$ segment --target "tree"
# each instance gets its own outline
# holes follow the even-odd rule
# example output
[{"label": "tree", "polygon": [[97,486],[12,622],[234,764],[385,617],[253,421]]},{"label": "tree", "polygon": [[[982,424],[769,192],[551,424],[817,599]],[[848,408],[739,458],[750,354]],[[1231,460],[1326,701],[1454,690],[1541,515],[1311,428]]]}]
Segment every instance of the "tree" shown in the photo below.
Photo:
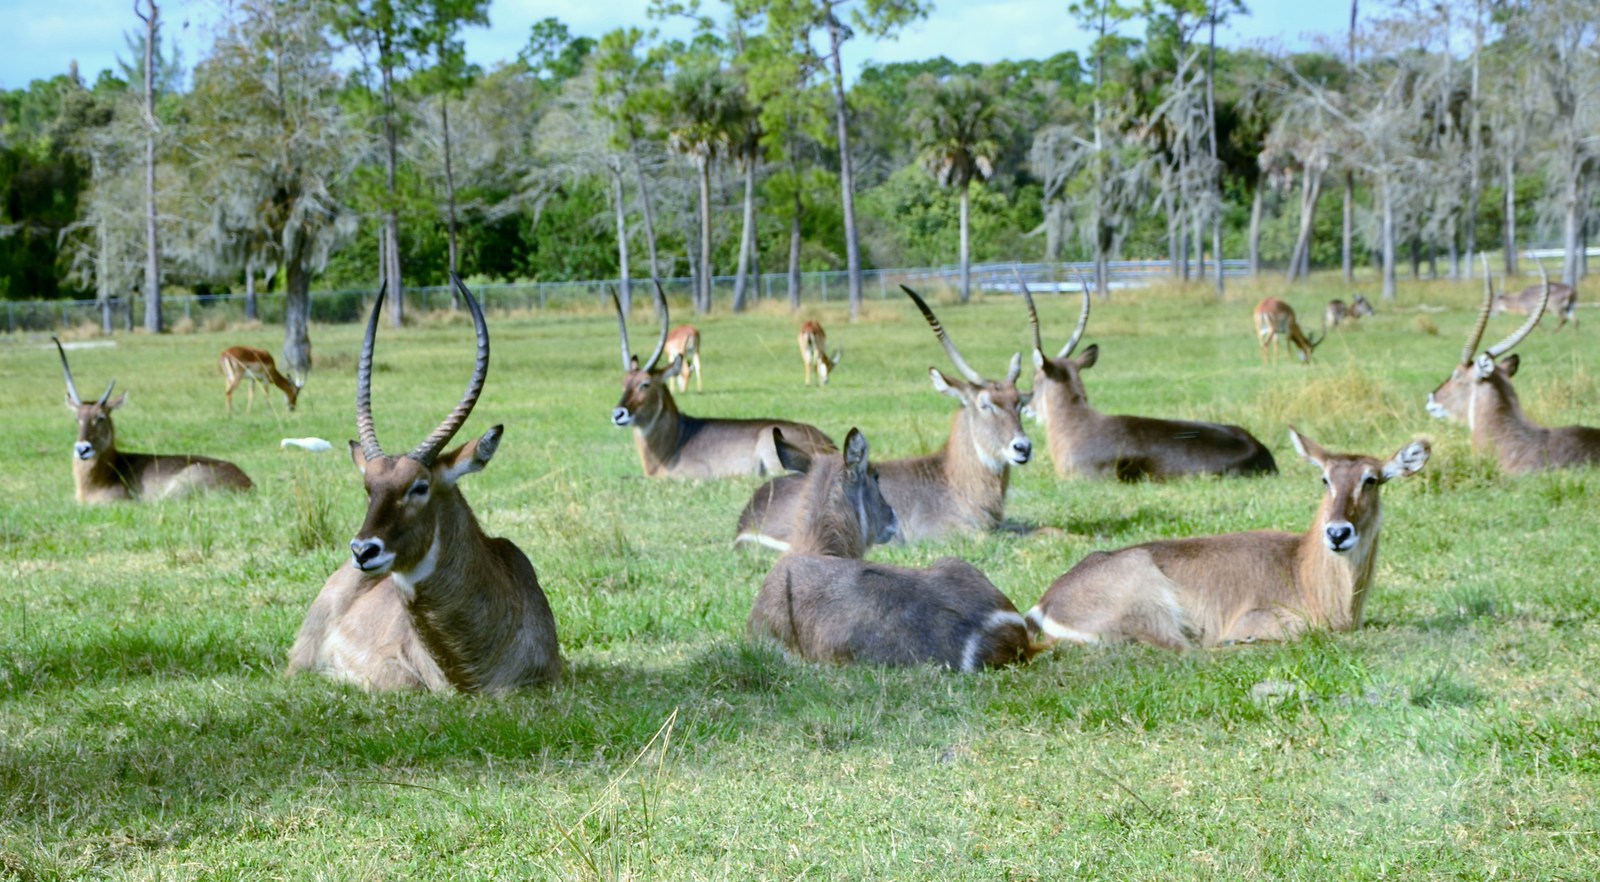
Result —
[{"label": "tree", "polygon": [[921,164],[940,186],[955,188],[960,197],[960,300],[967,303],[971,293],[970,252],[970,185],[975,180],[987,180],[991,175],[1008,120],[1000,97],[990,84],[963,75],[940,81],[929,75],[918,82],[923,99],[912,111],[913,127],[918,134]]},{"label": "tree", "polygon": [[712,300],[712,261],[711,171],[715,160],[726,152],[735,133],[741,124],[742,98],[739,82],[713,53],[698,48],[683,55],[669,85],[672,117],[668,138],[669,148],[688,159],[696,172],[699,188],[699,254],[695,308],[700,314],[709,311]]},{"label": "tree", "polygon": [[[663,99],[662,73],[663,53],[650,51],[640,54],[646,35],[637,28],[620,28],[602,36],[596,51],[596,110],[610,122],[613,139],[625,152],[634,173],[640,213],[643,221],[651,278],[660,278],[661,272],[651,188],[645,170],[645,153],[654,136],[649,121],[660,114],[659,107]],[[631,303],[627,282],[624,275],[623,304],[625,308]]]},{"label": "tree", "polygon": [[[135,0],[134,12],[145,24],[143,80],[145,138],[145,186],[144,190],[146,241],[144,281],[145,310],[144,325],[146,332],[157,333],[163,331],[161,295],[160,256],[156,191],[157,164],[156,159],[157,127],[155,112],[156,95],[155,82],[155,57],[159,31],[159,10],[155,0]],[[140,2],[144,3],[149,13],[140,11]]]},{"label": "tree", "polygon": [[1127,96],[1121,84],[1107,77],[1107,67],[1113,56],[1124,54],[1130,44],[1115,33],[1115,26],[1132,18],[1136,10],[1115,0],[1078,0],[1069,5],[1069,11],[1087,29],[1096,35],[1092,46],[1093,94],[1093,133],[1090,169],[1093,176],[1093,191],[1088,234],[1091,238],[1094,258],[1094,286],[1102,298],[1108,296],[1107,257],[1113,246],[1115,229],[1112,216],[1116,175],[1113,168],[1116,163],[1111,135],[1113,113]]}]

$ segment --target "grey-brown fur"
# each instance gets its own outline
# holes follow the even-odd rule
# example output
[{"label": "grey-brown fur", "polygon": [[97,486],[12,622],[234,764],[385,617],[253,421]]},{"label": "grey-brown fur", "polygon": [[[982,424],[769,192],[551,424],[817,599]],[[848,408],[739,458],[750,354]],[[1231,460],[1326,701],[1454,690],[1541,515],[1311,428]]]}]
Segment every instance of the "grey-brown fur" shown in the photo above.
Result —
[{"label": "grey-brown fur", "polygon": [[[1576,309],[1578,304],[1577,292],[1574,288],[1560,283],[1550,283],[1548,305],[1544,308],[1544,313],[1556,315],[1559,320],[1554,330],[1558,331],[1569,321],[1578,326]],[[1543,283],[1528,286],[1514,295],[1499,294],[1495,296],[1493,312],[1528,316],[1542,297]]]},{"label": "grey-brown fur", "polygon": [[1323,323],[1325,328],[1334,329],[1347,322],[1353,322],[1359,318],[1375,314],[1375,310],[1371,304],[1364,296],[1358,294],[1349,305],[1340,299],[1331,300],[1325,310]]}]

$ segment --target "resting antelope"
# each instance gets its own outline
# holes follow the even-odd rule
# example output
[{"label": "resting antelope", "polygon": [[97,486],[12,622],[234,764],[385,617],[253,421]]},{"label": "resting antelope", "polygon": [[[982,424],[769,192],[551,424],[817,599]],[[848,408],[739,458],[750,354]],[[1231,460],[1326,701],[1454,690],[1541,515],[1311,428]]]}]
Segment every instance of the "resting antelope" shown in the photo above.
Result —
[{"label": "resting antelope", "polygon": [[1416,474],[1429,458],[1430,445],[1422,439],[1407,445],[1386,462],[1364,455],[1331,453],[1290,428],[1290,438],[1299,454],[1322,471],[1326,492],[1310,529],[1304,534],[1261,531],[1151,542],[1110,552],[1093,552],[1053,583],[1027,617],[1029,628],[1044,640],[1089,643],[1135,640],[1174,649],[1215,646],[1220,643],[1294,639],[1310,627],[1344,631],[1359,628],[1374,570],[1381,521],[1379,488],[1387,481]]},{"label": "resting antelope", "polygon": [[842,358],[842,347],[836,350],[830,355],[826,350],[826,334],[819,322],[807,320],[798,331],[797,340],[805,371],[805,385],[810,386],[812,372],[815,368],[819,382],[819,387],[826,386],[833,371]]},{"label": "resting antelope", "polygon": [[693,325],[680,325],[672,329],[666,338],[663,351],[663,356],[669,365],[681,357],[684,361],[683,366],[677,377],[678,388],[680,392],[687,392],[689,376],[693,374],[697,392],[702,391],[700,355],[700,332]]},{"label": "resting antelope", "polygon": [[511,540],[486,536],[456,484],[462,477],[482,470],[492,459],[504,432],[501,424],[450,452],[440,452],[467,420],[483,388],[489,363],[489,337],[481,306],[456,276],[451,276],[473,316],[477,339],[476,365],[464,397],[440,425],[414,449],[398,458],[384,453],[376,436],[371,409],[371,376],[375,336],[384,297],[380,291],[369,320],[359,361],[356,418],[359,441],[348,442],[352,459],[362,474],[369,501],[364,523],[350,543],[352,558],[329,577],[310,609],[290,653],[288,672],[314,671],[373,690],[412,688],[494,693],[558,678],[561,667],[555,621],[532,564]]},{"label": "resting antelope", "polygon": [[[935,390],[958,400],[962,406],[953,417],[949,436],[943,448],[928,456],[884,462],[878,466],[883,493],[897,512],[902,540],[909,542],[936,539],[955,531],[976,532],[996,528],[1002,521],[1011,465],[1023,465],[1031,459],[1032,445],[1021,424],[1020,409],[1028,400],[1014,385],[1020,372],[1020,353],[1013,355],[1004,381],[986,380],[967,364],[927,304],[911,289],[902,285],[966,380],[955,379],[934,368],[928,369]],[[759,488],[741,514],[736,542],[753,542],[780,550],[788,550],[799,482],[786,475]]]},{"label": "resting antelope", "polygon": [[[1448,379],[1428,395],[1426,406],[1432,416],[1467,422],[1475,449],[1494,453],[1501,471],[1516,474],[1545,469],[1600,464],[1600,428],[1573,425],[1548,429],[1532,422],[1525,416],[1511,381],[1521,364],[1517,354],[1499,358],[1525,339],[1541,319],[1544,303],[1537,304],[1523,325],[1505,339],[1474,356],[1490,314],[1493,295],[1485,265],[1485,299],[1475,325],[1469,333],[1458,364]],[[1554,289],[1546,276],[1547,291]]]},{"label": "resting antelope", "polygon": [[1028,306],[1033,339],[1032,359],[1036,367],[1030,408],[1043,425],[1057,473],[1062,476],[1113,477],[1124,480],[1160,479],[1187,474],[1241,475],[1277,472],[1271,452],[1246,430],[1238,426],[1121,415],[1109,416],[1096,411],[1088,402],[1081,372],[1098,363],[1098,345],[1089,345],[1077,359],[1072,356],[1084,332],[1089,317],[1091,296],[1085,283],[1078,323],[1066,345],[1052,358],[1043,351],[1036,308],[1026,284],[1019,285]]},{"label": "resting antelope", "polygon": [[814,456],[837,451],[835,445],[824,433],[810,425],[778,419],[712,419],[692,417],[679,411],[667,383],[683,371],[683,357],[674,358],[664,370],[655,367],[664,351],[669,320],[665,296],[657,284],[656,295],[661,324],[660,336],[652,356],[641,366],[629,349],[625,316],[613,291],[612,298],[618,317],[624,374],[622,397],[612,412],[612,422],[619,427],[631,426],[645,474],[650,477],[713,478],[747,475],[776,474],[784,470],[774,447],[772,428],[779,427],[790,442]]},{"label": "resting antelope", "polygon": [[1324,314],[1324,327],[1330,329],[1335,328],[1347,321],[1353,322],[1357,319],[1375,314],[1375,311],[1371,304],[1364,296],[1358,294],[1348,306],[1343,300],[1335,299],[1329,302]]},{"label": "resting antelope", "polygon": [[1032,653],[1023,619],[1008,599],[979,571],[960,559],[946,558],[923,570],[866,563],[859,559],[869,544],[886,541],[895,533],[895,515],[881,491],[880,478],[869,465],[867,439],[854,428],[847,435],[843,455],[810,459],[779,441],[778,449],[801,482],[797,495],[802,502],[793,531],[793,550],[777,561],[756,598],[746,626],[751,639],[770,639],[808,659],[821,662],[897,665],[936,663],[962,672],[1024,660]]},{"label": "resting antelope", "polygon": [[80,398],[64,351],[58,339],[52,338],[58,350],[65,378],[68,407],[75,411],[78,427],[73,466],[77,500],[81,503],[102,503],[123,500],[165,499],[200,489],[247,490],[253,486],[249,477],[232,462],[195,455],[164,455],[126,452],[116,448],[112,411],[126,403],[126,392],[111,400],[114,379],[98,401],[86,403]]},{"label": "resting antelope", "polygon": [[1309,363],[1312,351],[1326,338],[1326,332],[1314,339],[1309,339],[1298,324],[1293,309],[1279,299],[1268,297],[1259,302],[1254,311],[1254,321],[1264,364],[1268,359],[1268,351],[1271,347],[1275,360],[1277,351],[1273,346],[1276,340],[1283,339],[1285,348],[1292,346],[1298,349],[1300,362]]},{"label": "resting antelope", "polygon": [[1569,320],[1577,327],[1577,298],[1575,289],[1562,283],[1549,283],[1546,278],[1543,284],[1531,285],[1514,295],[1502,293],[1494,296],[1493,312],[1527,316],[1533,314],[1538,301],[1544,297],[1544,288],[1548,287],[1548,303],[1544,311],[1560,317],[1555,330],[1559,331]]},{"label": "resting antelope", "polygon": [[247,414],[253,406],[254,389],[257,383],[274,385],[286,395],[288,410],[294,411],[301,386],[277,371],[273,357],[265,350],[239,346],[223,350],[219,359],[219,366],[227,381],[225,396],[228,412],[232,414],[232,395],[239,384],[247,378],[250,382],[247,391]]}]

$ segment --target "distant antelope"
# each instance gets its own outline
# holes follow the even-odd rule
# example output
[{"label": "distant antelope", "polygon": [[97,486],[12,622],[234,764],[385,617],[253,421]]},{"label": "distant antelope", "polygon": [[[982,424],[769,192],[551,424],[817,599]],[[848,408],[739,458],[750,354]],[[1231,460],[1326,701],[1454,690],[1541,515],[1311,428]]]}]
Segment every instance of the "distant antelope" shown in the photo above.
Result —
[{"label": "distant antelope", "polygon": [[400,458],[384,454],[376,436],[371,411],[371,376],[375,335],[384,298],[380,292],[370,315],[359,363],[356,421],[360,442],[350,441],[351,458],[362,473],[369,502],[363,525],[351,542],[352,559],[330,576],[309,611],[290,653],[288,672],[314,671],[373,690],[412,688],[494,693],[558,678],[561,668],[555,622],[531,562],[510,540],[486,536],[456,485],[462,477],[482,470],[491,460],[504,433],[501,424],[450,452],[440,452],[467,420],[483,388],[489,361],[489,337],[482,309],[457,276],[451,276],[471,312],[477,334],[477,357],[472,379],[456,409],[417,447]]},{"label": "distant antelope", "polygon": [[1548,286],[1548,302],[1544,312],[1558,316],[1559,320],[1555,330],[1559,331],[1569,320],[1577,327],[1577,293],[1572,287],[1559,283],[1549,283],[1547,278],[1543,284],[1530,285],[1515,295],[1501,293],[1494,296],[1493,312],[1523,315],[1532,315],[1538,302],[1544,297],[1544,288]]},{"label": "distant antelope", "polygon": [[1240,426],[1117,415],[1108,417],[1089,405],[1081,373],[1098,362],[1098,345],[1089,345],[1077,359],[1071,358],[1086,328],[1091,302],[1088,283],[1084,287],[1078,323],[1068,343],[1052,358],[1043,351],[1037,314],[1029,289],[1018,281],[1028,306],[1033,339],[1032,357],[1035,368],[1030,408],[1044,427],[1057,473],[1062,476],[1113,477],[1124,480],[1161,479],[1186,474],[1248,475],[1278,471],[1272,453],[1250,433]]},{"label": "distant antelope", "polygon": [[116,448],[112,411],[126,403],[126,393],[111,400],[114,379],[98,401],[86,403],[80,399],[64,350],[58,339],[52,338],[58,350],[65,378],[68,407],[75,411],[78,426],[73,465],[77,501],[91,504],[125,500],[163,499],[181,495],[192,490],[247,490],[253,486],[248,476],[232,462],[195,455],[164,455],[126,452]]},{"label": "distant antelope", "polygon": [[1353,321],[1362,317],[1374,315],[1375,311],[1371,304],[1364,296],[1357,294],[1352,303],[1347,305],[1343,300],[1335,299],[1329,302],[1324,315],[1324,327],[1330,329],[1335,328],[1347,321]]},{"label": "distant antelope", "polygon": [[254,389],[257,383],[274,385],[286,395],[288,410],[294,411],[301,386],[277,371],[273,357],[264,350],[240,346],[224,349],[219,358],[219,366],[227,381],[225,396],[228,412],[232,414],[232,395],[239,384],[247,378],[250,382],[247,391],[247,414],[253,406]]},{"label": "distant antelope", "polygon": [[[868,441],[858,430],[850,429],[842,457],[798,458],[790,463],[800,481],[798,517],[793,526],[793,551],[779,559],[763,583],[746,624],[751,639],[770,638],[807,659],[821,662],[905,665],[936,663],[962,672],[1024,660],[1033,652],[1022,618],[1008,599],[979,571],[960,559],[947,558],[924,570],[865,563],[858,558],[873,541],[884,542],[893,535],[895,520],[868,459]],[[779,440],[780,454],[792,450]]]},{"label": "distant antelope", "polygon": [[1277,350],[1272,346],[1276,340],[1283,339],[1286,350],[1290,345],[1298,349],[1300,362],[1309,363],[1312,351],[1326,338],[1326,332],[1314,339],[1309,339],[1297,323],[1293,309],[1279,299],[1268,297],[1259,302],[1254,311],[1254,321],[1264,363],[1267,362],[1269,347],[1275,359]]},{"label": "distant antelope", "polygon": [[1026,618],[1030,629],[1046,640],[1092,643],[1134,640],[1174,649],[1215,646],[1220,643],[1294,639],[1311,627],[1343,631],[1359,628],[1375,565],[1381,521],[1379,487],[1387,481],[1416,474],[1429,459],[1430,445],[1422,439],[1407,445],[1386,462],[1364,455],[1332,454],[1291,428],[1290,438],[1299,454],[1322,471],[1326,492],[1310,529],[1304,534],[1261,531],[1151,542],[1110,552],[1093,552],[1053,583]]},{"label": "distant antelope", "polygon": [[[884,462],[878,466],[883,493],[897,512],[902,540],[911,542],[935,539],[956,531],[974,532],[993,529],[1002,522],[1011,466],[1028,463],[1033,446],[1021,425],[1020,408],[1028,400],[1014,385],[1020,372],[1020,353],[1013,355],[1004,381],[986,380],[967,364],[927,304],[911,289],[902,285],[966,380],[955,379],[932,367],[929,374],[935,390],[958,400],[962,405],[953,418],[948,439],[940,450],[928,456]],[[751,542],[786,551],[799,482],[786,476],[759,488],[740,516],[736,542]]]},{"label": "distant antelope", "polygon": [[682,357],[684,367],[676,376],[679,392],[687,392],[689,376],[693,375],[697,392],[702,390],[702,376],[700,358],[700,332],[692,325],[681,325],[673,328],[667,335],[664,346],[663,355],[669,365]]},{"label": "distant antelope", "polygon": [[805,385],[810,386],[813,368],[815,368],[819,381],[819,386],[826,386],[833,371],[842,358],[842,347],[836,350],[830,355],[826,350],[826,335],[822,326],[817,321],[806,321],[799,330],[797,340],[805,371]]},{"label": "distant antelope", "polygon": [[[1432,416],[1467,422],[1475,449],[1494,453],[1501,470],[1512,475],[1551,468],[1600,465],[1600,429],[1577,425],[1553,428],[1540,427],[1525,416],[1511,381],[1521,364],[1517,354],[1499,358],[1525,339],[1541,319],[1545,303],[1537,303],[1524,324],[1502,341],[1474,356],[1491,312],[1493,293],[1485,260],[1485,299],[1477,320],[1466,341],[1460,361],[1447,380],[1429,394],[1426,406]],[[1546,275],[1547,291],[1554,290]]]},{"label": "distant antelope", "polygon": [[815,426],[779,419],[706,419],[680,413],[667,384],[684,369],[681,355],[663,369],[656,368],[666,343],[669,320],[665,295],[657,284],[656,297],[661,323],[660,338],[650,358],[641,366],[629,349],[626,319],[613,291],[612,298],[618,317],[624,374],[622,397],[612,412],[613,425],[633,428],[636,445],[647,477],[709,478],[780,473],[783,469],[774,447],[772,427],[780,427],[789,442],[814,456],[838,450],[831,440]]}]

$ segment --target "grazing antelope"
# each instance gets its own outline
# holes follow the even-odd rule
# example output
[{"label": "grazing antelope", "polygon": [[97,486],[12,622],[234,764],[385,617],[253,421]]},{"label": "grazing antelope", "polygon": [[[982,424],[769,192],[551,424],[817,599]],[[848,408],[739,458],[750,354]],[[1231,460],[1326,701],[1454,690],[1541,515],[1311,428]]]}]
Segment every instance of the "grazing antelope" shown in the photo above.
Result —
[{"label": "grazing antelope", "polygon": [[1343,300],[1335,299],[1329,302],[1324,314],[1324,327],[1330,329],[1335,328],[1347,321],[1353,322],[1357,319],[1375,314],[1375,310],[1365,296],[1357,294],[1352,303],[1347,305]]},{"label": "grazing antelope", "polygon": [[[1020,353],[1013,355],[1004,381],[986,380],[967,364],[927,304],[910,287],[901,287],[916,304],[965,381],[948,376],[935,368],[928,369],[935,390],[958,400],[962,406],[953,417],[949,436],[943,448],[928,456],[883,462],[878,466],[883,493],[898,514],[902,541],[911,542],[936,539],[955,531],[977,532],[996,528],[1002,521],[1011,465],[1023,465],[1031,459],[1032,445],[1021,424],[1020,409],[1028,400],[1014,385],[1020,372]],[[799,482],[785,477],[759,488],[740,516],[736,542],[753,542],[779,550],[788,550]]]},{"label": "grazing antelope", "polygon": [[1312,351],[1326,338],[1326,330],[1315,339],[1308,338],[1298,324],[1293,309],[1281,300],[1269,297],[1260,301],[1254,311],[1254,321],[1264,363],[1268,362],[1268,348],[1272,348],[1274,360],[1277,352],[1272,343],[1281,338],[1286,349],[1290,346],[1298,348],[1300,362],[1309,363]]},{"label": "grazing antelope", "polygon": [[112,411],[126,404],[126,392],[111,400],[114,379],[98,401],[86,403],[80,398],[63,348],[59,340],[52,337],[61,360],[67,391],[67,406],[75,411],[79,429],[74,447],[73,470],[78,503],[94,504],[124,500],[164,499],[181,495],[192,490],[247,490],[253,486],[248,476],[232,462],[196,455],[164,455],[126,452],[116,449]]},{"label": "grazing antelope", "polygon": [[[1427,397],[1426,408],[1432,416],[1467,422],[1474,449],[1493,452],[1501,470],[1512,475],[1551,468],[1600,465],[1600,428],[1573,425],[1548,429],[1534,423],[1525,416],[1511,381],[1521,363],[1516,354],[1501,358],[1529,335],[1542,316],[1544,303],[1537,304],[1523,325],[1504,340],[1475,355],[1490,314],[1493,296],[1485,265],[1485,301],[1463,349],[1461,359],[1448,378]],[[1545,276],[1546,292],[1554,288]]]},{"label": "grazing antelope", "polygon": [[1052,643],[1063,640],[1085,643],[1135,640],[1173,649],[1214,646],[1220,643],[1294,639],[1310,627],[1344,631],[1359,628],[1375,565],[1381,520],[1379,487],[1387,481],[1416,474],[1429,458],[1430,446],[1425,440],[1412,441],[1386,462],[1364,455],[1331,453],[1290,427],[1290,438],[1299,454],[1322,471],[1326,492],[1310,529],[1304,534],[1262,531],[1150,542],[1110,552],[1093,552],[1054,582],[1026,617],[1031,632]]},{"label": "grazing antelope", "polygon": [[1555,330],[1559,331],[1569,320],[1577,327],[1577,296],[1574,288],[1560,283],[1549,283],[1547,278],[1545,284],[1531,285],[1514,295],[1502,293],[1495,295],[1493,309],[1494,313],[1504,313],[1527,316],[1532,314],[1538,301],[1544,296],[1544,287],[1548,286],[1548,303],[1544,312],[1560,317]]},{"label": "grazing antelope", "polygon": [[624,374],[622,397],[612,412],[612,422],[619,427],[632,426],[639,455],[647,477],[707,478],[775,474],[784,470],[774,446],[772,428],[780,428],[790,443],[814,456],[838,451],[832,441],[815,426],[775,419],[712,419],[692,417],[679,411],[667,383],[682,373],[683,357],[674,358],[664,370],[656,367],[665,347],[669,320],[665,296],[658,283],[655,290],[662,328],[655,350],[642,367],[629,348],[625,316],[613,291],[612,298],[618,317]]},{"label": "grazing antelope", "polygon": [[826,352],[826,334],[819,322],[807,320],[798,331],[797,340],[805,371],[805,385],[810,387],[813,368],[815,368],[819,381],[819,387],[826,386],[832,373],[842,358],[842,347],[837,349],[830,355]]},{"label": "grazing antelope", "polygon": [[264,350],[240,346],[224,349],[219,358],[219,366],[225,376],[227,384],[225,395],[228,413],[232,414],[232,395],[239,384],[247,378],[250,382],[247,391],[247,414],[253,406],[254,389],[257,383],[274,385],[286,395],[288,411],[294,411],[301,386],[300,382],[293,382],[276,369],[273,357]]},{"label": "grazing antelope", "polygon": [[662,355],[670,365],[680,357],[684,359],[683,368],[677,376],[678,388],[680,392],[687,392],[689,376],[693,374],[697,392],[702,391],[700,355],[700,332],[693,325],[680,325],[672,329],[666,338]]},{"label": "grazing antelope", "polygon": [[[870,543],[887,541],[895,533],[895,515],[882,493],[879,477],[868,463],[868,441],[857,429],[850,429],[842,456],[786,460],[801,483],[797,496],[802,502],[793,530],[793,551],[779,559],[765,580],[749,615],[746,629],[751,639],[771,639],[805,658],[819,662],[906,665],[933,663],[964,672],[1024,660],[1033,652],[1022,618],[1008,599],[979,571],[960,559],[947,558],[924,570],[865,563],[859,559]],[[792,449],[780,441],[777,449],[787,457]]]},{"label": "grazing antelope", "polygon": [[470,291],[452,275],[475,320],[478,359],[463,399],[440,425],[413,450],[398,458],[384,453],[376,436],[371,411],[371,375],[375,335],[384,298],[380,292],[370,316],[359,362],[356,421],[360,442],[350,441],[351,459],[362,473],[369,500],[365,521],[351,542],[352,558],[331,575],[311,606],[290,654],[288,672],[314,671],[373,690],[412,688],[494,693],[558,678],[561,668],[555,621],[532,564],[511,540],[486,536],[456,484],[464,476],[482,470],[491,460],[503,435],[501,424],[450,452],[440,452],[467,420],[483,388],[489,361],[489,337],[482,310]]},{"label": "grazing antelope", "polygon": [[1062,476],[1113,477],[1123,480],[1160,479],[1187,474],[1245,475],[1277,472],[1272,453],[1248,431],[1239,426],[1099,413],[1089,404],[1081,374],[1098,362],[1098,344],[1089,345],[1077,359],[1072,357],[1086,327],[1090,311],[1090,287],[1085,283],[1078,323],[1068,343],[1052,358],[1043,351],[1036,308],[1027,287],[1018,280],[1028,306],[1033,339],[1032,358],[1036,368],[1030,408],[1044,427],[1057,473]]}]

